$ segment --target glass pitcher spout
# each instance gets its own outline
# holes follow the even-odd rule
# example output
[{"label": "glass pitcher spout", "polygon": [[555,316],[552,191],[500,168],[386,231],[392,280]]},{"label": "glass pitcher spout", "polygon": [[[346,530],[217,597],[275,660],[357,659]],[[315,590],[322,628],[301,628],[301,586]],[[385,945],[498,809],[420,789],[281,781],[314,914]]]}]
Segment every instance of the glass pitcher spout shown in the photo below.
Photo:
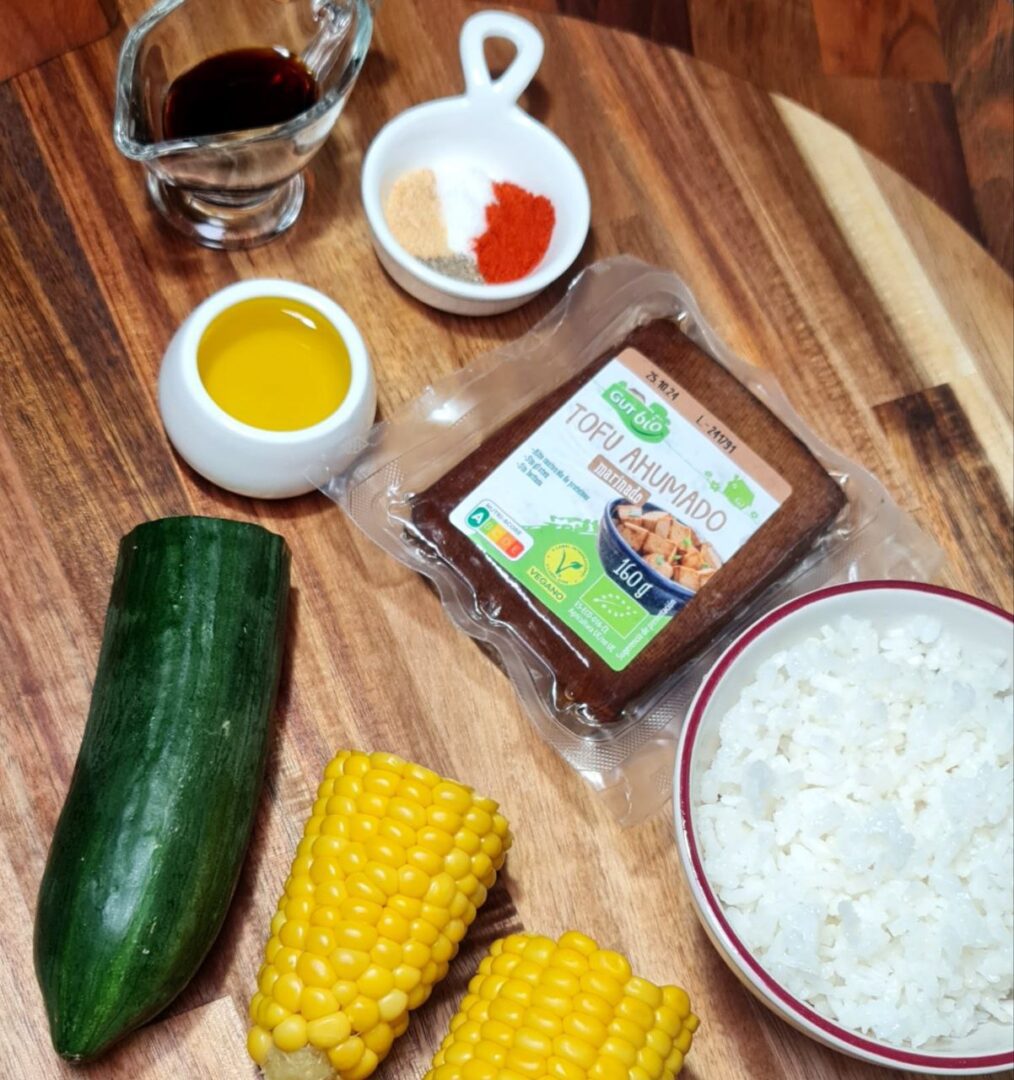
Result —
[{"label": "glass pitcher spout", "polygon": [[[372,32],[372,10],[366,0],[159,0],[126,35],[120,54],[113,135],[119,152],[144,164],[148,189],[156,208],[176,227],[203,245],[224,248],[248,247],[268,241],[296,221],[304,196],[303,169],[326,139],[342,111],[366,57]],[[239,50],[272,50],[300,61],[315,83],[315,99],[307,108],[283,122],[242,130],[173,137],[166,124],[166,96],[174,81],[203,62]]]}]

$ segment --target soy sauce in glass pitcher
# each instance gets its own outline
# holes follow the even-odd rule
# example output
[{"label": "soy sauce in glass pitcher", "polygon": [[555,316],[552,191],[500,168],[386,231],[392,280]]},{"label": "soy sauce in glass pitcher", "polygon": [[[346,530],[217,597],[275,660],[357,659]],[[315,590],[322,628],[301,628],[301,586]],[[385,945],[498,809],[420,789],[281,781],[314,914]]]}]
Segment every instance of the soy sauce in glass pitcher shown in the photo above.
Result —
[{"label": "soy sauce in glass pitcher", "polygon": [[177,77],[168,88],[163,106],[163,130],[166,138],[175,139],[242,131],[281,124],[299,115],[318,100],[319,92],[315,78],[300,60],[282,48],[241,48],[227,51],[207,58]]},{"label": "soy sauce in glass pitcher", "polygon": [[304,170],[331,132],[349,96],[367,54],[372,30],[371,0],[160,0],[127,31],[120,53],[113,134],[119,152],[144,165],[146,186],[156,210],[181,233],[210,248],[239,249],[267,242],[291,227],[299,216],[306,189]]}]

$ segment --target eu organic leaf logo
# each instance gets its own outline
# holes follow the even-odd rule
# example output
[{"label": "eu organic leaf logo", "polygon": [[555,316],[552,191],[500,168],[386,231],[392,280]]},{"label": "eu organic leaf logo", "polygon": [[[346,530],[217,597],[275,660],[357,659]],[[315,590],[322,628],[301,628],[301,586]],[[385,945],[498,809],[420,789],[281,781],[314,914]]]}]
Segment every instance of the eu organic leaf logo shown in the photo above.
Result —
[{"label": "eu organic leaf logo", "polygon": [[625,382],[621,380],[615,383],[604,392],[603,397],[611,405],[630,432],[637,437],[647,442],[656,443],[663,441],[669,433],[670,423],[667,411],[660,403],[653,403],[648,405],[639,393],[628,388]]}]

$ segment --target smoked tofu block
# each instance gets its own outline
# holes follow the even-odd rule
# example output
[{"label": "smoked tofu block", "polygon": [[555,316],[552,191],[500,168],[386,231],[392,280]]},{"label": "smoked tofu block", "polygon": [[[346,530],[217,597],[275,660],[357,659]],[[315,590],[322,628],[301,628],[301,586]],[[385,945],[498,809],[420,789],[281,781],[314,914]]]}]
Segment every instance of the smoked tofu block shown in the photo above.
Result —
[{"label": "smoked tofu block", "polygon": [[672,560],[676,552],[676,545],[670,540],[661,536],[656,533],[648,533],[645,540],[643,551],[645,555],[660,554],[667,560]]},{"label": "smoked tofu block", "polygon": [[647,564],[654,570],[659,573],[664,577],[670,580],[674,577],[674,567],[671,561],[665,558],[665,556],[660,554],[652,554],[646,560]]},{"label": "smoked tofu block", "polygon": [[[632,524],[624,524],[619,527],[620,534],[635,551],[640,552],[644,551],[645,544],[650,534],[649,532],[644,529]],[[628,522],[638,519],[627,518]]]},{"label": "smoked tofu block", "polygon": [[702,563],[701,555],[698,549],[692,548],[680,557],[679,562],[681,566],[690,569],[697,569],[701,567]]},{"label": "smoked tofu block", "polygon": [[619,508],[617,513],[621,520],[628,521],[635,521],[641,525],[642,512],[640,508],[630,505],[626,505]]},{"label": "smoked tofu block", "polygon": [[641,521],[644,526],[664,538],[668,538],[669,530],[672,524],[672,516],[667,513],[658,511],[649,511],[642,514]]},{"label": "smoked tofu block", "polygon": [[693,531],[689,526],[674,520],[669,530],[669,538],[676,544],[677,548],[690,548],[694,543],[694,536]]},{"label": "smoked tofu block", "polygon": [[695,591],[699,590],[701,585],[700,576],[697,571],[681,564],[674,567],[674,580],[680,584]]},{"label": "smoked tofu block", "polygon": [[[734,615],[769,584],[796,565],[838,515],[845,502],[843,491],[803,443],[728,371],[694,344],[670,320],[656,320],[633,331],[556,389],[511,417],[475,450],[412,500],[412,537],[432,559],[444,563],[472,594],[477,615],[508,629],[529,653],[530,667],[550,674],[552,683],[548,706],[567,724],[601,724],[619,721],[631,705],[669,679],[718,636]],[[718,570],[710,572],[674,565],[674,580],[684,579],[697,593],[622,670],[615,670],[553,613],[550,606],[524,587],[450,522],[449,515],[498,465],[563,406],[596,373],[628,347],[638,351],[703,406],[784,480],[791,490],[777,508]],[[641,557],[672,556],[685,536],[673,541],[671,515],[646,513],[636,517],[639,528],[650,529],[669,517],[665,536],[648,532]]]},{"label": "smoked tofu block", "polygon": [[713,547],[709,543],[704,543],[701,547],[701,554],[703,563],[707,568],[716,569],[722,565],[722,561],[720,557]]}]

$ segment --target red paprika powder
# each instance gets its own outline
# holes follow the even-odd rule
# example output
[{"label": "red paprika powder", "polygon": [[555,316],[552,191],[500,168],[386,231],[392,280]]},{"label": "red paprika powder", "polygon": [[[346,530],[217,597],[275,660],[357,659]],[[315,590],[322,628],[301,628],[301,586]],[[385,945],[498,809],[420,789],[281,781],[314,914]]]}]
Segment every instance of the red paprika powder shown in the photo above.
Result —
[{"label": "red paprika powder", "polygon": [[538,196],[510,182],[498,182],[493,185],[495,201],[486,207],[486,231],[474,241],[474,250],[482,279],[490,284],[511,282],[523,277],[536,267],[546,253],[555,224],[555,210],[550,200],[544,196]]}]

